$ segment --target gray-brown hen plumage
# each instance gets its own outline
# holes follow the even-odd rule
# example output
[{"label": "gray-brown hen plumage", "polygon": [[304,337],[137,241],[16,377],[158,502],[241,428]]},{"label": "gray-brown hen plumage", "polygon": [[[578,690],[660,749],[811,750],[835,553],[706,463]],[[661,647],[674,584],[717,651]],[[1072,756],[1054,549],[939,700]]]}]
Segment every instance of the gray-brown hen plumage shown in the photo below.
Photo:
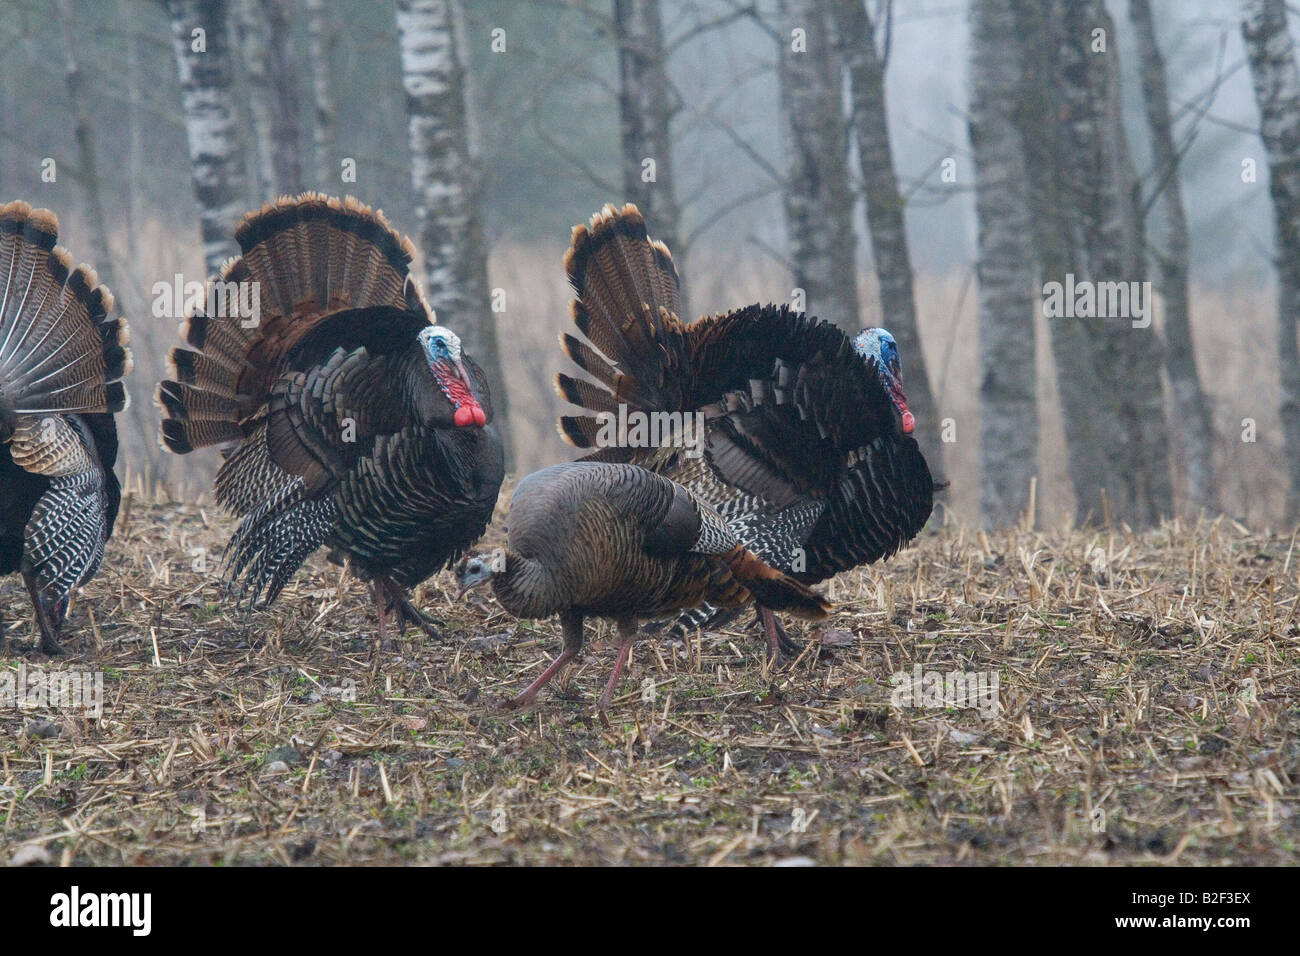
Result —
[{"label": "gray-brown hen plumage", "polygon": [[565,634],[565,650],[512,705],[530,704],[542,686],[582,650],[584,618],[592,616],[613,618],[622,639],[617,662],[598,704],[602,720],[636,635],[637,623],[707,603],[719,607],[741,606],[755,601],[807,618],[824,618],[830,605],[805,586],[769,567],[741,544],[717,511],[681,485],[635,465],[576,462],[556,465],[528,476],[515,489],[508,518],[509,547],[485,556],[469,556],[456,567],[461,591],[490,580],[500,605],[516,616],[536,619],[559,613]]}]

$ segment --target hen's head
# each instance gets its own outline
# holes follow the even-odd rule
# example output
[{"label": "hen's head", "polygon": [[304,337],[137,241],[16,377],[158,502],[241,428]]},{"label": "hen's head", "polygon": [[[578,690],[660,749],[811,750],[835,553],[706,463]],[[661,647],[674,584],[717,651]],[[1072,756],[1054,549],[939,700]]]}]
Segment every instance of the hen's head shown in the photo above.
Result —
[{"label": "hen's head", "polygon": [[505,553],[503,549],[498,549],[486,554],[469,554],[456,564],[454,571],[457,587],[456,598],[458,599],[471,589],[490,581],[494,575],[505,571]]}]

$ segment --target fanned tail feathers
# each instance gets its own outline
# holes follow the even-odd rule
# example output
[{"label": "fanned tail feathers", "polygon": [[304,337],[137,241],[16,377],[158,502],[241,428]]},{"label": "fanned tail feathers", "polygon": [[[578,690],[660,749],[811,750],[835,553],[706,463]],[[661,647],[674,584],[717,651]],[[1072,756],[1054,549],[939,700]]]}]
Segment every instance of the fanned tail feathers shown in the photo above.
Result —
[{"label": "fanned tail feathers", "polygon": [[109,318],[114,299],[106,287],[99,285],[96,271],[85,263],[72,268],[70,254],[58,244],[58,219],[53,213],[18,200],[0,206],[0,431],[8,431],[17,415],[121,412],[128,399],[120,379],[130,371],[131,362],[126,321]]},{"label": "fanned tail feathers", "polygon": [[[172,379],[162,382],[156,399],[163,412],[162,444],[171,451],[185,454],[199,447],[233,444],[247,438],[251,420],[266,401],[291,349],[329,317],[345,311],[383,305],[433,316],[409,268],[414,255],[412,243],[393,229],[383,214],[353,199],[308,192],[298,197],[283,197],[242,218],[235,232],[242,254],[228,261],[206,288],[204,301],[187,316],[180,329],[187,346],[174,349],[171,356]],[[246,315],[255,300],[259,315]]]},{"label": "fanned tail feathers", "polygon": [[[669,249],[662,243],[649,238],[643,217],[635,205],[629,204],[620,209],[608,204],[586,224],[575,227],[565,261],[566,273],[577,297],[572,304],[572,317],[578,329],[595,348],[568,334],[561,336],[562,347],[577,366],[601,384],[595,385],[561,373],[556,380],[557,390],[564,399],[594,412],[616,410],[620,403],[639,409],[661,407],[664,376],[675,372],[662,359],[674,353],[671,343],[682,335],[679,280]],[[599,426],[594,416],[564,416],[558,425],[563,439],[579,447],[594,447]]]}]

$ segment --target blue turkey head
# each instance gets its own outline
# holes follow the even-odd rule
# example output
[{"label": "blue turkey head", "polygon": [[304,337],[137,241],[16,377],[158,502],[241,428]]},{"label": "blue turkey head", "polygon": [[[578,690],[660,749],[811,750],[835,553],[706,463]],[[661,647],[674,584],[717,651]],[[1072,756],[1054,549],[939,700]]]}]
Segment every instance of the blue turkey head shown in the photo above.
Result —
[{"label": "blue turkey head", "polygon": [[871,359],[881,374],[887,389],[900,415],[902,431],[909,435],[915,428],[914,417],[908,408],[902,385],[901,363],[896,342],[892,334],[882,328],[867,328],[854,339],[854,348],[864,360]]},{"label": "blue turkey head", "polygon": [[423,349],[431,371],[441,390],[453,407],[453,423],[459,427],[474,425],[481,427],[487,423],[485,413],[473,393],[469,375],[463,362],[460,338],[453,332],[444,326],[434,325],[421,330],[416,338]]}]

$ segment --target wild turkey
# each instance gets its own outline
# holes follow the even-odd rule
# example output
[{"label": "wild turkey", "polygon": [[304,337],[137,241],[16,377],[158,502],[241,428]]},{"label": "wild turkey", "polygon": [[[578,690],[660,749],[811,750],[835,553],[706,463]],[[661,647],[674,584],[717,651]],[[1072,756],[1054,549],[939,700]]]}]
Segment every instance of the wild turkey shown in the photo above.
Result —
[{"label": "wild turkey", "polygon": [[[679,321],[678,277],[668,248],[649,238],[641,213],[631,204],[620,210],[608,205],[585,226],[575,227],[564,264],[577,298],[571,307],[576,326],[595,348],[571,335],[562,335],[564,351],[595,383],[560,374],[556,382],[561,396],[595,414],[561,417],[561,436],[580,448],[599,448],[583,460],[638,463],[683,484],[719,511],[742,541],[768,564],[805,583],[817,583],[847,569],[890,556],[920,531],[931,513],[934,484],[912,433],[914,423],[903,392],[897,347],[884,329],[867,329],[851,340],[836,327],[782,307],[754,305],[687,324]],[[663,413],[699,413],[704,426],[697,448],[638,442],[635,429],[622,426],[636,415],[663,420]],[[772,656],[799,649],[760,600],[759,616]],[[674,633],[724,619],[705,606],[680,618]]]},{"label": "wild turkey", "polygon": [[823,618],[830,608],[820,596],[763,563],[740,543],[719,514],[695,494],[668,479],[631,464],[561,463],[530,475],[515,487],[508,518],[508,547],[486,556],[469,556],[457,566],[459,594],[490,579],[499,604],[519,618],[542,618],[559,613],[565,640],[564,651],[510,706],[529,705],[547,682],[581,652],[585,616],[614,618],[621,640],[616,664],[597,705],[602,721],[636,635],[638,621],[707,603],[724,608],[758,601],[806,618]]},{"label": "wild turkey", "polygon": [[73,267],[68,251],[57,245],[58,219],[52,212],[17,201],[0,206],[0,443],[0,573],[21,572],[32,602],[44,653],[58,654],[60,633],[73,591],[97,572],[120,505],[120,487],[113,470],[118,448],[114,414],[126,407],[127,397],[121,381],[131,366],[126,321],[109,318],[114,298],[90,266]]},{"label": "wild turkey", "polygon": [[411,603],[405,592],[464,553],[485,532],[503,479],[503,446],[494,426],[486,379],[453,332],[438,325],[409,269],[414,246],[394,231],[382,214],[354,200],[309,194],[265,205],[239,222],[235,235],[243,254],[224,265],[218,280],[260,289],[260,318],[213,315],[200,308],[181,329],[188,347],[172,351],[174,378],[159,385],[163,444],[176,454],[218,444],[227,456],[216,477],[217,501],[242,518],[224,558],[228,582],[240,596],[269,606],[302,562],[321,545],[373,587],[381,643],[388,648],[387,612],[436,636],[436,624]]}]

